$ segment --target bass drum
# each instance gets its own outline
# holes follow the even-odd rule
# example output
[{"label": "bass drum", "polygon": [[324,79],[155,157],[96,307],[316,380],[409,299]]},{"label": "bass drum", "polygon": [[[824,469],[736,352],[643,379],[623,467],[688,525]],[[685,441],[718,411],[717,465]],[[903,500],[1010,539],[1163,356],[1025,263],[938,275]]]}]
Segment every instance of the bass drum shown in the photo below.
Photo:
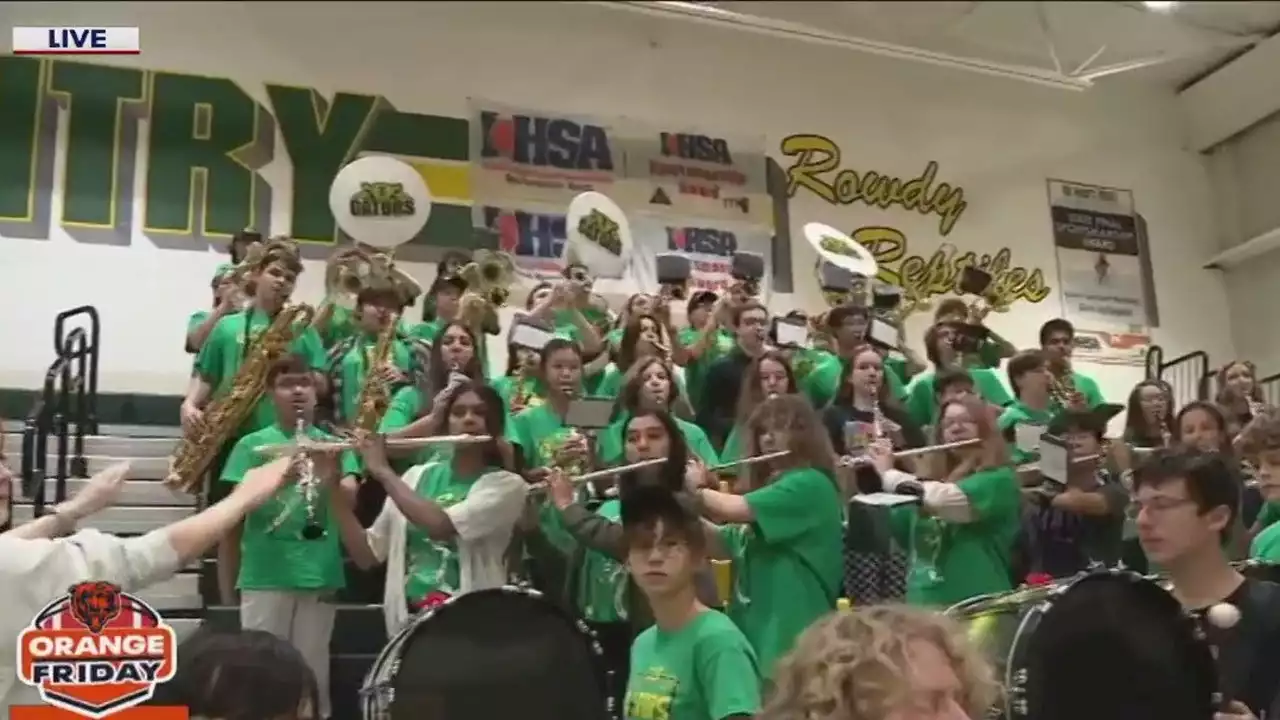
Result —
[{"label": "bass drum", "polygon": [[992,663],[1005,693],[989,717],[1007,720],[1108,720],[1115,718],[1203,719],[1213,716],[1217,679],[1212,653],[1198,624],[1163,587],[1148,579],[1128,571],[1115,569],[1093,571],[1047,585],[1025,588],[1003,594],[975,598],[953,606],[946,612],[967,627],[969,638],[981,648]]},{"label": "bass drum", "polygon": [[371,720],[489,720],[516,716],[524,720],[606,720],[610,713],[600,645],[584,622],[574,620],[536,591],[512,586],[459,595],[423,612],[393,638],[377,658],[360,691],[364,719]]}]

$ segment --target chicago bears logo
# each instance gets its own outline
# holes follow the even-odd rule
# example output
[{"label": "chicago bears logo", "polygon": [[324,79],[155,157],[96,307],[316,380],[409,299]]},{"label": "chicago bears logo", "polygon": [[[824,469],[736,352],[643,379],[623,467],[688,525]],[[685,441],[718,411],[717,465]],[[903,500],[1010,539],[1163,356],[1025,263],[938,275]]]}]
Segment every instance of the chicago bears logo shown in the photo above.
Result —
[{"label": "chicago bears logo", "polygon": [[119,586],[105,582],[87,582],[74,585],[69,589],[69,603],[68,608],[72,616],[93,634],[100,634],[107,624],[119,616],[121,609],[121,590]]}]

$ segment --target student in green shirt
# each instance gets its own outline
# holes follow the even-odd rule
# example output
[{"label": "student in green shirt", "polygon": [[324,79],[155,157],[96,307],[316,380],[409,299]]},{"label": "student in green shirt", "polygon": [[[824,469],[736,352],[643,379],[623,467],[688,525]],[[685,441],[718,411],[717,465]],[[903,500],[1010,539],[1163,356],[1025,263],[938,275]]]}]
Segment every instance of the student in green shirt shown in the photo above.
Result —
[{"label": "student in green shirt", "polygon": [[[976,350],[965,354],[963,364],[967,367],[998,368],[1004,359],[1013,357],[1018,351],[1017,347],[984,325],[982,325],[983,333],[978,342]],[[939,303],[935,311],[934,324],[968,324],[973,317],[970,306],[961,298],[949,298]]]},{"label": "student in green shirt", "polygon": [[746,428],[747,457],[786,450],[790,454],[777,460],[749,465],[744,471],[745,495],[729,494],[705,487],[698,491],[708,519],[724,525],[718,533],[722,556],[733,559],[734,589],[727,612],[750,641],[759,659],[762,674],[768,679],[778,659],[789,651],[797,636],[814,621],[835,608],[842,582],[843,558],[842,495],[837,486],[833,451],[816,411],[799,395],[784,395],[766,400],[753,414]]},{"label": "student in green shirt", "polygon": [[714,292],[705,290],[692,293],[686,305],[687,327],[682,328],[676,335],[676,342],[682,348],[686,383],[690,391],[689,400],[696,413],[702,411],[705,380],[709,369],[716,361],[732,352],[736,345],[731,323],[732,313],[726,301],[720,300]]},{"label": "student in green shirt", "polygon": [[476,336],[470,328],[461,323],[449,322],[444,325],[428,353],[426,371],[417,383],[401,388],[392,398],[391,404],[380,425],[379,431],[397,437],[422,437],[430,427],[437,427],[444,419],[432,413],[433,409],[440,408],[444,396],[467,380],[484,381],[483,362]]},{"label": "student in green shirt", "polygon": [[[314,496],[309,498],[300,482],[285,486],[264,504],[247,515],[242,525],[229,534],[237,538],[242,548],[237,585],[242,594],[240,606],[240,628],[267,631],[287,640],[306,658],[316,676],[320,700],[317,716],[328,717],[329,643],[337,607],[331,603],[333,593],[345,587],[345,577],[338,529],[328,511],[332,474],[351,475],[359,473],[359,465],[352,453],[344,452],[335,468],[332,459],[312,457],[316,474]],[[274,422],[239,439],[221,472],[222,483],[240,484],[248,472],[275,459],[259,450],[262,446],[284,444],[301,434],[315,441],[337,440],[315,426],[316,392],[315,375],[306,358],[288,354],[271,365],[265,380]]]},{"label": "student in green shirt", "polygon": [[1013,401],[997,372],[989,368],[976,367],[962,368],[960,355],[955,348],[956,336],[962,329],[955,325],[932,325],[925,334],[926,353],[934,368],[912,378],[906,389],[907,408],[916,423],[921,426],[933,425],[937,409],[934,381],[940,371],[954,367],[965,369],[972,379],[977,393],[987,402],[998,407],[1004,407]]},{"label": "student in green shirt", "polygon": [[700,426],[680,418],[673,408],[681,406],[681,389],[673,366],[659,357],[647,357],[634,363],[624,379],[615,407],[615,421],[598,435],[596,449],[597,457],[605,466],[617,463],[623,454],[625,427],[631,418],[642,413],[656,411],[669,412],[694,456],[708,466],[719,463],[718,455]]},{"label": "student in green shirt", "polygon": [[[1018,440],[1019,426],[1033,426],[1039,428],[1042,434],[1062,410],[1054,406],[1050,392],[1053,379],[1049,371],[1047,361],[1042,352],[1032,350],[1018,353],[1009,362],[1006,369],[1010,386],[1016,399],[1002,411],[996,424],[1011,448],[1011,456],[1015,464],[1031,463],[1037,456],[1037,451],[1031,447],[1019,447]],[[1032,431],[1021,431],[1026,435]]]},{"label": "student in green shirt", "polygon": [[1039,331],[1039,342],[1051,369],[1057,379],[1057,385],[1066,391],[1066,397],[1055,398],[1055,402],[1060,405],[1064,404],[1076,410],[1089,409],[1105,403],[1105,399],[1099,387],[1094,379],[1073,369],[1071,363],[1074,346],[1075,333],[1074,326],[1067,319],[1057,318],[1048,321],[1042,325]]},{"label": "student in green shirt", "polygon": [[539,351],[508,343],[508,363],[506,371],[503,376],[493,381],[492,385],[502,399],[509,415],[513,416],[528,408],[535,407],[545,402],[546,389],[538,370],[540,355]]},{"label": "student in green shirt", "polygon": [[1257,469],[1258,489],[1265,504],[1258,514],[1254,529],[1253,538],[1249,555],[1251,559],[1280,565],[1280,524],[1274,521],[1280,517],[1280,415],[1272,413],[1255,419],[1242,439],[1244,448],[1254,460]]},{"label": "student in green shirt", "polygon": [[456,275],[438,274],[429,289],[424,304],[423,322],[411,328],[410,334],[415,339],[433,343],[445,327],[457,318],[460,307],[460,299],[466,288],[466,282]]},{"label": "student in green shirt", "polygon": [[[814,349],[802,352],[809,357],[809,362],[801,364],[793,363],[800,389],[811,401],[815,407],[821,409],[833,400],[841,387],[847,360],[855,350],[866,346],[868,329],[871,321],[870,313],[865,307],[853,305],[840,305],[827,312],[823,319],[827,331],[834,343],[831,350]],[[900,371],[891,370],[885,374],[889,392],[894,399],[903,400],[906,396]]]},{"label": "student in green shirt", "polygon": [[218,322],[224,317],[241,309],[244,303],[243,295],[232,279],[232,266],[224,265],[219,268],[212,281],[213,299],[213,311],[202,310],[194,312],[189,318],[185,338],[185,352],[196,355]]},{"label": "student in green shirt", "polygon": [[639,316],[654,316],[658,309],[658,299],[646,293],[634,293],[627,299],[615,323],[615,327],[606,334],[606,348],[611,351],[616,351],[620,349],[625,330],[632,323],[633,319]]},{"label": "student in green shirt", "polygon": [[[771,397],[798,394],[798,384],[791,366],[784,354],[776,350],[767,350],[748,364],[743,374],[744,381],[735,407],[735,421],[719,454],[724,463],[745,457],[746,446],[745,429],[748,421],[758,406]],[[729,478],[737,475],[737,469],[727,469],[721,473]]]},{"label": "student in green shirt", "polygon": [[392,337],[386,364],[381,367],[373,367],[373,356],[385,328],[392,323],[410,300],[400,288],[385,286],[365,287],[357,296],[355,317],[358,332],[329,353],[333,363],[329,373],[335,399],[335,420],[342,425],[349,425],[356,420],[360,396],[370,372],[379,372],[392,388],[399,388],[408,382],[414,351],[407,338],[402,338],[398,332]]},{"label": "student in green shirt", "polygon": [[980,444],[927,457],[916,478],[893,469],[892,449],[883,444],[874,446],[870,455],[889,492],[905,481],[922,484],[922,505],[894,508],[890,520],[896,540],[909,550],[911,560],[907,581],[907,602],[943,608],[975,596],[1006,591],[1012,587],[1012,552],[1021,527],[1022,500],[1020,487],[1009,462],[1007,446],[997,429],[992,410],[974,396],[943,402],[935,442],[948,443],[977,440]]},{"label": "student in green shirt", "polygon": [[[288,240],[271,240],[252,259],[253,265],[247,269],[253,288],[253,297],[248,307],[242,311],[229,314],[219,320],[201,348],[196,361],[196,370],[181,408],[181,420],[185,433],[195,433],[201,427],[204,411],[211,402],[224,397],[230,392],[244,363],[257,351],[257,342],[285,307],[294,289],[298,274],[303,270],[298,247]],[[317,374],[318,393],[326,392],[321,374],[326,367],[327,361],[319,336],[313,327],[295,328],[296,334],[287,351],[304,357],[310,369]],[[218,573],[219,588],[224,604],[233,604],[238,564],[239,543],[227,541],[219,544]],[[272,425],[275,421],[275,412],[267,398],[259,398],[240,427],[233,430],[226,446],[219,454],[228,453],[236,440],[249,433]],[[218,481],[226,455],[215,459],[211,467],[212,481],[208,488],[210,502],[215,502],[225,494],[227,487]]]},{"label": "student in green shirt", "polygon": [[585,463],[588,451],[586,438],[564,422],[570,404],[580,391],[582,379],[582,356],[577,343],[560,338],[554,338],[543,349],[539,370],[547,385],[547,398],[543,404],[525,410],[515,416],[509,432],[513,443],[519,446],[524,460],[523,467],[537,474],[554,464],[560,467],[562,462]]},{"label": "student in green shirt", "polygon": [[698,515],[686,509],[668,488],[636,488],[624,493],[621,514],[628,547],[627,567],[654,612],[655,624],[637,637],[631,649],[630,668],[622,717],[628,720],[749,720],[761,707],[761,670],[757,656],[746,636],[728,617],[700,603],[694,577],[706,561],[707,538]]}]

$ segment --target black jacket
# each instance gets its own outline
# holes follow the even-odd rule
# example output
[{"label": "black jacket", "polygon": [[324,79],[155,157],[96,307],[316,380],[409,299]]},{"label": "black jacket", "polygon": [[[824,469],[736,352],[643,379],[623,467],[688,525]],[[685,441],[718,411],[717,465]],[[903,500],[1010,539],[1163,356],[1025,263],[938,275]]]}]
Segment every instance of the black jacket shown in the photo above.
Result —
[{"label": "black jacket", "polygon": [[711,363],[705,378],[701,404],[697,412],[697,424],[705,430],[710,440],[717,449],[722,449],[725,441],[732,430],[736,420],[737,403],[746,369],[753,359],[739,348]]}]

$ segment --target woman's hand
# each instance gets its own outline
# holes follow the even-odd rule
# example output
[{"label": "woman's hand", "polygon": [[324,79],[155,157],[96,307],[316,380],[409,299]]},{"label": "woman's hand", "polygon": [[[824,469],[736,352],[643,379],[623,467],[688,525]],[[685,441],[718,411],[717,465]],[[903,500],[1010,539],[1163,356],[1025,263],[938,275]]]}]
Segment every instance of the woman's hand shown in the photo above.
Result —
[{"label": "woman's hand", "polygon": [[696,493],[699,489],[711,486],[710,475],[705,464],[696,458],[690,458],[686,464],[685,481],[685,486],[686,490]]},{"label": "woman's hand", "polygon": [[78,493],[59,507],[58,513],[77,521],[95,514],[114,505],[122,492],[131,464],[126,461],[114,464],[98,473],[88,480],[86,486]]},{"label": "woman's hand", "polygon": [[366,469],[376,480],[381,474],[393,473],[389,460],[386,447],[385,436],[381,434],[371,434],[357,441],[357,451],[364,463]]},{"label": "woman's hand", "polygon": [[557,508],[562,510],[572,504],[575,500],[575,490],[567,474],[559,468],[554,468],[548,472],[546,482],[550,499]]}]

